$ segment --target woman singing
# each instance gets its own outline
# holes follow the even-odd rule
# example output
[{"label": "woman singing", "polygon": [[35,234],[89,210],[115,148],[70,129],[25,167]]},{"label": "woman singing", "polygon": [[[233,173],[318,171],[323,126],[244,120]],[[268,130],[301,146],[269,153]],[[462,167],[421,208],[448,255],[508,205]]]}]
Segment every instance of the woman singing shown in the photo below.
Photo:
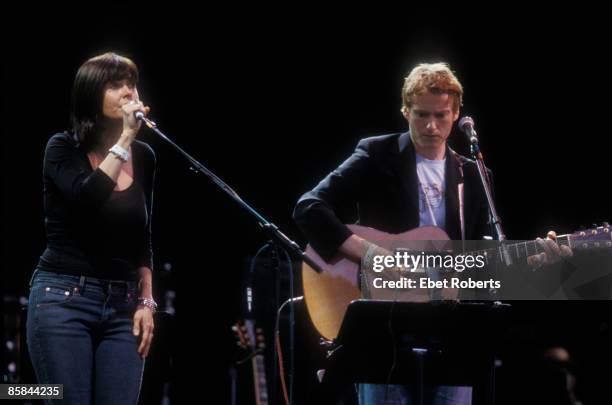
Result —
[{"label": "woman singing", "polygon": [[137,404],[144,366],[153,337],[155,302],[152,297],[152,266],[151,221],[155,160],[154,152],[148,145],[135,139],[141,124],[133,115],[137,111],[149,112],[140,100],[137,89],[138,69],[131,60],[113,53],[107,53],[87,60],[77,71],[72,91],[71,130],[52,136],[46,147],[43,168],[43,189],[47,246],[31,279],[27,325],[27,343],[38,381],[43,384],[63,384],[63,404]]}]

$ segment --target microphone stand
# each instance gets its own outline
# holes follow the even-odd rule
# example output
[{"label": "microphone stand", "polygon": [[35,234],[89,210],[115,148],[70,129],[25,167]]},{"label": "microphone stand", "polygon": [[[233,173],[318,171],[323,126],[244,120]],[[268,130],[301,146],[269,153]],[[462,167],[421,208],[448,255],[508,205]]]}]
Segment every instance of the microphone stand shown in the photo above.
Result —
[{"label": "microphone stand", "polygon": [[297,243],[290,239],[283,233],[279,229],[277,226],[266,219],[240,197],[234,190],[211,171],[199,162],[166,136],[165,134],[158,129],[156,123],[146,117],[142,114],[136,114],[137,119],[143,121],[145,125],[177,150],[182,156],[190,162],[194,169],[205,175],[242,207],[246,211],[253,217],[273,241],[277,242],[287,250],[293,256],[305,262],[317,272],[321,273],[323,270],[310,256],[301,249]]},{"label": "microphone stand", "polygon": [[470,150],[472,158],[475,160],[477,167],[480,179],[484,189],[488,205],[491,218],[491,222],[493,225],[499,241],[501,241],[501,249],[504,261],[507,266],[512,265],[512,259],[503,242],[507,239],[501,225],[501,219],[498,214],[492,196],[489,178],[482,154],[479,145],[479,141],[475,130],[472,129],[472,133],[468,136],[470,144]]},{"label": "microphone stand", "polygon": [[[269,236],[272,242],[280,245],[285,248],[285,251],[305,262],[318,273],[324,271],[308,254],[301,250],[298,244],[281,232],[277,226],[266,219],[240,197],[233,189],[207,168],[190,155],[158,129],[156,123],[144,116],[144,114],[135,114],[137,119],[141,120],[145,125],[172,146],[186,159],[190,162],[194,169],[205,175],[242,207],[246,211],[252,216]],[[293,385],[294,349],[293,345],[294,337],[294,317],[292,308],[290,327],[290,342],[291,360],[290,383],[291,390],[290,405],[293,400]],[[252,310],[252,287],[247,290],[247,311],[249,314]],[[293,277],[290,260],[289,262],[290,269],[291,291],[293,290]]]}]

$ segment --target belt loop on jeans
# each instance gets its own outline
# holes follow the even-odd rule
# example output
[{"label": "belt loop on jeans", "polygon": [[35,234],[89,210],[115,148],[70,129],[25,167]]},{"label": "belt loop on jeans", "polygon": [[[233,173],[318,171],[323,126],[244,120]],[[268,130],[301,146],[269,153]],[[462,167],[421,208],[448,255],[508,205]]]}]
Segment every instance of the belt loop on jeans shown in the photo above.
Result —
[{"label": "belt loop on jeans", "polygon": [[31,288],[34,281],[35,277],[39,270],[40,269],[36,268],[33,273],[30,279],[29,283],[29,287]]}]

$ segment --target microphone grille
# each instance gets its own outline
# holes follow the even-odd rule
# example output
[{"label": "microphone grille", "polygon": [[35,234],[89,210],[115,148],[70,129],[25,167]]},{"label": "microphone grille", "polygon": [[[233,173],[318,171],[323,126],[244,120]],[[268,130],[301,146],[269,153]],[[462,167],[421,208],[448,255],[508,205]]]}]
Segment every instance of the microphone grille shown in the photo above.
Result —
[{"label": "microphone grille", "polygon": [[465,116],[461,118],[458,123],[459,128],[462,129],[468,126],[474,127],[474,122],[472,118],[468,116]]}]

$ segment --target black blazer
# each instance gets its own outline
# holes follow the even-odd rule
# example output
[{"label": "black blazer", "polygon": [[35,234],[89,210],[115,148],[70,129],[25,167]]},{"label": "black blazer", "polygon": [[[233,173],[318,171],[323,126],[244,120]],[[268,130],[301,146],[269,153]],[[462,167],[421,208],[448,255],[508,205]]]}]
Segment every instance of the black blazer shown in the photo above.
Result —
[{"label": "black blazer", "polygon": [[[400,233],[419,227],[418,182],[415,151],[408,132],[378,136],[362,139],[351,156],[327,176],[312,190],[304,194],[298,201],[293,214],[295,221],[318,253],[327,260],[335,255],[339,247],[352,233],[344,224],[354,221],[356,215],[357,223],[391,233]],[[464,194],[465,235],[467,240],[478,240],[487,235],[492,235],[485,193],[480,181],[475,162],[457,154],[447,146],[446,173],[446,231],[452,240],[461,240],[459,212],[458,186],[463,174]]]}]

